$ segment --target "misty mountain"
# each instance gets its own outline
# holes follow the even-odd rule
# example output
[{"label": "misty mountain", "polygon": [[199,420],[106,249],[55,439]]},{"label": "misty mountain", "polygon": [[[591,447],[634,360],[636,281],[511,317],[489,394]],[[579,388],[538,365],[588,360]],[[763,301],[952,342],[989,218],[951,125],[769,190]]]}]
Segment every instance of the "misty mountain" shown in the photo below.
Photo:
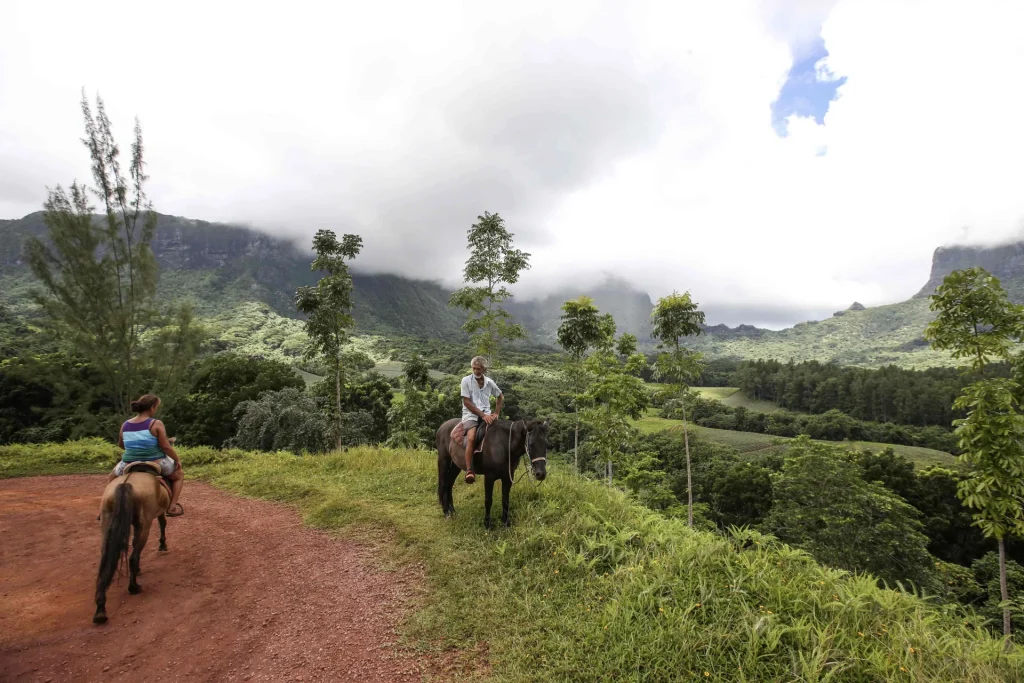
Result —
[{"label": "misty mountain", "polygon": [[[283,317],[299,317],[292,301],[299,286],[314,284],[319,276],[311,270],[312,252],[288,241],[245,227],[214,223],[159,214],[152,247],[160,268],[159,297],[169,300],[185,297],[192,300],[201,314],[214,315],[249,301],[262,301]],[[435,282],[410,279],[397,275],[358,273],[358,257],[354,264],[354,317],[360,332],[418,336],[445,339],[461,339],[464,312],[447,307],[451,290]],[[516,319],[527,327],[534,342],[553,344],[563,301],[585,294],[592,296],[602,312],[613,313],[620,331],[629,331],[644,340],[649,339],[649,318],[653,305],[649,296],[621,280],[610,280],[588,291],[563,289],[536,301],[510,300],[509,307]],[[17,220],[0,221],[0,273],[8,281],[0,300],[9,304],[12,293],[24,294],[29,275],[21,247],[26,237],[46,234],[42,211]]]}]

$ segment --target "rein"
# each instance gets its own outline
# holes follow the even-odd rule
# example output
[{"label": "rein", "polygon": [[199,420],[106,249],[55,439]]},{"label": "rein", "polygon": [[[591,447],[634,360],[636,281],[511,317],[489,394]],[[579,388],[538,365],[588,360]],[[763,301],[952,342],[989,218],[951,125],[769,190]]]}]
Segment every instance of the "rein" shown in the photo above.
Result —
[{"label": "rein", "polygon": [[[513,485],[519,481],[526,472],[533,473],[533,462],[546,461],[547,457],[532,458],[530,454],[530,434],[528,429],[525,434],[525,449],[527,460],[524,464],[524,472],[520,474],[517,478],[513,478],[512,474],[511,459],[511,442],[512,430],[510,426],[509,433],[508,460],[509,474],[509,478]],[[526,430],[525,418],[522,422],[525,430]]]}]

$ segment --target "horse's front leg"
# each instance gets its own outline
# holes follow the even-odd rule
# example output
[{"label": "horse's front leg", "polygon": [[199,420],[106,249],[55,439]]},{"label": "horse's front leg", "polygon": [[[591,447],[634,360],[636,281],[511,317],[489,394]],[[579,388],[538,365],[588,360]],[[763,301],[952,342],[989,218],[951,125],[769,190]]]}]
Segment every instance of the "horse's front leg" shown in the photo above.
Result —
[{"label": "horse's front leg", "polygon": [[502,522],[505,527],[510,527],[509,510],[509,496],[512,484],[511,480],[502,477]]},{"label": "horse's front leg", "polygon": [[493,487],[495,482],[495,478],[489,474],[485,476],[485,512],[484,525],[486,529],[491,529],[491,510],[493,499]]}]

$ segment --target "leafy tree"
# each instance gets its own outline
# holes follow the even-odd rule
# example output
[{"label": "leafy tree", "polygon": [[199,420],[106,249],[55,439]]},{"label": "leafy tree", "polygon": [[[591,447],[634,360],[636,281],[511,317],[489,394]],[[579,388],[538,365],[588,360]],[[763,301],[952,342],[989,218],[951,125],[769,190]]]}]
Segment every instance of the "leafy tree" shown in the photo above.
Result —
[{"label": "leafy tree", "polygon": [[193,363],[185,374],[192,379],[183,397],[168,402],[164,419],[184,445],[207,445],[219,448],[238,432],[238,417],[235,413],[236,407],[243,402],[257,400],[263,393],[290,388],[304,390],[305,384],[292,368],[276,360],[253,358],[230,353],[221,353]]},{"label": "leafy tree", "polygon": [[[157,280],[156,262],[150,246],[156,226],[156,217],[144,191],[145,176],[141,127],[136,120],[128,175],[124,175],[119,158],[120,152],[102,99],[97,96],[95,117],[83,92],[81,104],[87,136],[82,140],[89,151],[96,188],[91,189],[73,182],[68,193],[59,185],[48,193],[43,216],[48,229],[46,240],[28,238],[26,245],[29,266],[43,288],[32,295],[53,324],[61,330],[62,337],[101,371],[117,413],[124,413],[139,386],[140,370],[137,363],[142,343],[141,334],[156,316],[153,301]],[[90,192],[101,200],[103,211],[102,220],[97,224],[89,197]]]},{"label": "leafy tree", "polygon": [[[1008,645],[1011,632],[1011,602],[1007,583],[1005,540],[1007,536],[1024,537],[1024,417],[1021,413],[1021,395],[1024,390],[1018,379],[1022,373],[1015,372],[1012,378],[987,377],[965,387],[953,408],[966,411],[967,417],[954,422],[963,452],[960,458],[969,465],[968,474],[958,485],[958,494],[966,506],[975,510],[974,519],[985,535],[996,539],[999,552],[1001,598],[1003,606],[1003,629]],[[935,348],[950,350],[955,358],[967,359],[974,370],[982,374],[992,359],[1010,360],[1012,345],[1019,340],[1024,329],[1024,307],[1011,303],[997,279],[979,267],[950,273],[931,298],[931,309],[937,312],[936,320],[927,327],[925,336]]]},{"label": "leafy tree", "polygon": [[587,376],[583,362],[588,352],[596,347],[605,336],[600,323],[599,311],[591,298],[584,296],[564,303],[562,307],[561,323],[557,331],[558,342],[567,355],[565,371],[573,387],[572,407],[575,419],[575,424],[573,448],[575,469],[579,473],[579,457],[578,452],[580,427],[579,406],[583,390],[586,385]]},{"label": "leafy tree", "polygon": [[237,433],[226,445],[250,450],[322,453],[330,448],[332,426],[321,405],[313,398],[296,388],[288,388],[278,391],[265,391],[255,400],[245,401],[236,406],[234,413],[238,423]]},{"label": "leafy tree", "polygon": [[[358,381],[348,378],[342,388],[341,403],[341,421],[345,430],[352,426],[359,426],[360,434],[343,434],[343,445],[353,445],[357,443],[384,443],[388,436],[388,413],[392,406],[394,393],[388,381],[380,373],[370,372]],[[335,388],[333,379],[326,378],[310,387],[313,397],[322,397],[330,407],[331,420],[337,424],[339,418],[335,413]],[[372,424],[368,427],[360,422],[360,414],[369,416]]]},{"label": "leafy tree", "polygon": [[389,424],[389,435],[386,445],[393,448],[421,448],[431,442],[432,431],[426,420],[428,407],[426,394],[418,389],[406,379],[403,383],[403,391],[404,395],[401,400],[395,402],[388,414]]},{"label": "leafy tree", "polygon": [[[700,374],[702,369],[702,355],[687,350],[680,345],[680,339],[700,334],[706,317],[691,299],[688,292],[681,295],[673,291],[673,294],[659,299],[652,313],[653,326],[652,336],[660,341],[658,347],[664,351],[659,355],[655,368],[655,376],[667,379],[673,386],[675,395],[682,400],[689,381]],[[681,402],[684,436],[684,444],[687,460],[688,524],[693,527],[692,479],[689,452],[689,441],[685,407],[685,403]]]},{"label": "leafy tree", "polygon": [[[990,552],[972,563],[971,570],[975,583],[980,589],[981,594],[976,601],[980,612],[984,616],[998,622],[1005,609],[1005,602],[1003,584],[1007,584],[1009,591],[1014,595],[1021,595],[1024,591],[1024,567],[1014,561],[1001,558],[995,553]],[[1018,635],[1024,627],[1024,611],[1018,605],[1012,621]],[[973,597],[968,592],[973,586],[966,580],[964,590],[967,598]]]},{"label": "leafy tree", "polygon": [[463,328],[470,336],[477,353],[488,357],[494,367],[498,366],[499,343],[503,340],[511,341],[526,338],[526,330],[521,325],[511,322],[512,317],[501,305],[512,296],[505,285],[516,283],[522,271],[529,268],[529,254],[513,247],[513,234],[508,231],[499,215],[485,212],[467,232],[470,252],[463,273],[465,282],[482,284],[469,284],[451,294],[449,306],[465,309],[469,316]]},{"label": "leafy tree", "polygon": [[354,259],[361,249],[362,241],[359,236],[348,234],[339,242],[334,232],[329,230],[318,230],[312,243],[317,256],[310,267],[314,271],[326,271],[327,275],[321,278],[315,287],[301,287],[296,293],[296,308],[308,316],[304,327],[310,341],[305,356],[309,358],[319,357],[330,369],[334,376],[335,388],[335,443],[340,449],[343,439],[343,428],[341,401],[343,377],[343,347],[347,339],[348,330],[355,324],[351,315],[353,286],[346,259]]},{"label": "leafy tree", "polygon": [[784,541],[808,551],[818,560],[831,566],[849,570],[869,571],[889,583],[909,579],[921,586],[933,582],[930,572],[932,561],[926,549],[927,542],[916,510],[880,484],[864,481],[862,472],[853,455],[840,448],[811,442],[805,437],[799,437],[786,453],[782,473],[774,483],[774,500],[763,529]]},{"label": "leafy tree", "polygon": [[[613,319],[608,316],[603,318],[603,336],[596,351],[585,360],[584,369],[592,379],[584,398],[586,406],[582,418],[588,428],[590,447],[605,463],[621,465],[625,454],[632,450],[632,445],[637,439],[637,432],[630,422],[642,416],[650,401],[650,393],[638,375],[647,363],[643,354],[634,354],[628,357],[617,356]],[[628,351],[630,345],[628,341],[618,345]]]},{"label": "leafy tree", "polygon": [[412,385],[421,390],[426,389],[429,385],[429,369],[423,358],[419,354],[415,354],[406,364],[404,370],[405,377]]},{"label": "leafy tree", "polygon": [[930,309],[938,314],[936,319],[926,327],[924,336],[934,348],[950,351],[955,359],[967,359],[973,369],[983,371],[992,360],[1009,360],[1012,345],[1024,332],[1024,307],[1010,302],[998,279],[980,267],[955,271],[947,276],[931,297]]}]

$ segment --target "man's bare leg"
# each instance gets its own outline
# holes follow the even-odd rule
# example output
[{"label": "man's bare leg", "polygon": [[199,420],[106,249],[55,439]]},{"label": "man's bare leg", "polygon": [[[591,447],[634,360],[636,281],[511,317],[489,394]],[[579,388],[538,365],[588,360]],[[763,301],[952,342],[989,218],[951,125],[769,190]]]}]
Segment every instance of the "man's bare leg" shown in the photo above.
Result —
[{"label": "man's bare leg", "polygon": [[466,450],[466,475],[465,480],[469,485],[475,481],[475,475],[472,470],[472,459],[475,446],[474,442],[476,430],[476,426],[467,431]]}]

